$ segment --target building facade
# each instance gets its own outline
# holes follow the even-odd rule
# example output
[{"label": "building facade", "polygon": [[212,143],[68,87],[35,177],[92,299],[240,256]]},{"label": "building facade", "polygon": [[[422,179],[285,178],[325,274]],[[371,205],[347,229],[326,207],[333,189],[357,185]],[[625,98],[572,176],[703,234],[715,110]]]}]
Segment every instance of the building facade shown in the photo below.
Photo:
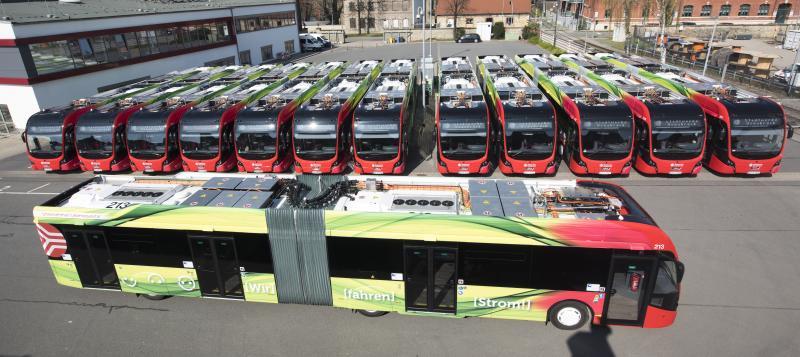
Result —
[{"label": "building facade", "polygon": [[[796,10],[800,4],[800,0],[677,0],[670,26],[683,23],[696,24],[713,24],[714,22],[734,24],[794,24],[800,22],[800,14]],[[622,24],[624,20],[623,1],[612,2],[601,0],[561,0],[559,4],[562,16],[580,18],[593,25],[593,29],[600,30],[608,30]],[[652,24],[658,24],[660,16],[656,0],[644,0],[635,2],[631,14],[631,25]],[[554,7],[548,0],[544,6],[551,16]],[[541,6],[541,0],[537,0],[535,6]]]},{"label": "building facade", "polygon": [[196,2],[146,2],[131,0],[94,0],[75,5],[52,1],[39,9],[24,3],[15,3],[4,0],[3,5],[6,16],[0,19],[0,87],[0,109],[7,110],[17,128],[23,128],[29,116],[42,109],[66,104],[74,99],[91,95],[101,91],[175,70],[204,65],[258,64],[282,55],[300,52],[295,3],[284,0],[233,0],[214,5]]},{"label": "building facade", "polygon": [[525,0],[479,1],[468,1],[466,6],[462,12],[454,22],[453,13],[451,4],[453,0],[439,0],[436,4],[436,24],[438,28],[452,28],[455,26],[466,30],[475,29],[477,23],[486,22],[492,23],[503,22],[506,27],[524,27],[529,22],[531,11],[531,1]]},{"label": "building facade", "polygon": [[362,34],[371,33],[381,33],[388,31],[410,29],[414,27],[414,3],[419,0],[344,0],[344,6],[340,21],[347,34],[358,34],[360,29]]}]

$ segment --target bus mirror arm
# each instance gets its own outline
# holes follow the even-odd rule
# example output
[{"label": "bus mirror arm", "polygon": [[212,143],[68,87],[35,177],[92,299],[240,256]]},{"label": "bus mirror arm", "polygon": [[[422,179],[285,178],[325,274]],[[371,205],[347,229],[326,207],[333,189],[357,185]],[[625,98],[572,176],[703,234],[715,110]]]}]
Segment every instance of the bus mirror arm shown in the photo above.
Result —
[{"label": "bus mirror arm", "polygon": [[787,138],[788,139],[792,138],[794,133],[794,128],[790,125],[788,125],[788,129]]},{"label": "bus mirror arm", "polygon": [[685,267],[683,263],[679,261],[674,262],[676,263],[677,281],[679,285],[684,275],[685,269]]}]

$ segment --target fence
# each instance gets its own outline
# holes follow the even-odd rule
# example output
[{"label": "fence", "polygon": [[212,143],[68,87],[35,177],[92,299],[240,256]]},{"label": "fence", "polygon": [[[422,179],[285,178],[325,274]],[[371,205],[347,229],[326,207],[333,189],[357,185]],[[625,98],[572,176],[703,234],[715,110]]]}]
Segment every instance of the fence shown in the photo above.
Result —
[{"label": "fence", "polygon": [[5,105],[0,105],[0,133],[7,134],[14,132],[15,128],[7,106]]},{"label": "fence", "polygon": [[[706,72],[707,76],[715,78],[723,82],[729,79],[756,89],[762,89],[770,91],[775,94],[786,95],[790,97],[800,97],[800,93],[797,87],[792,88],[792,92],[789,94],[789,84],[784,80],[772,76],[762,77],[756,76],[748,71],[742,70],[738,70],[728,66],[728,57],[726,56],[713,59],[714,53],[711,55]],[[628,53],[660,59],[661,57],[661,50],[655,48],[655,39],[649,39],[637,37],[629,39],[626,44],[627,51]],[[665,59],[668,63],[693,70],[699,72],[704,68],[705,60],[692,60],[685,55],[667,52]]]}]

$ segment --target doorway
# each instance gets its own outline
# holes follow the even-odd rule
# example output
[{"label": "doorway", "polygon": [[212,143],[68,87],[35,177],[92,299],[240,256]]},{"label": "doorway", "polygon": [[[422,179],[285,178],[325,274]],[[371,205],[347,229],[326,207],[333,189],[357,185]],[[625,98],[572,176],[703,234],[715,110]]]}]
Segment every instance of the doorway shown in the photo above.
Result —
[{"label": "doorway", "polygon": [[644,309],[648,287],[654,271],[656,260],[650,257],[613,256],[612,260],[610,278],[607,293],[605,317],[608,324],[642,326],[644,319]]},{"label": "doorway", "polygon": [[244,295],[240,270],[233,238],[217,237],[190,237],[190,242],[194,265],[197,274],[201,292],[203,296],[243,299]]},{"label": "doorway", "polygon": [[119,283],[115,269],[111,257],[105,236],[102,231],[65,231],[64,236],[69,248],[69,252],[78,272],[81,282],[84,287],[119,289]]},{"label": "doorway", "polygon": [[456,312],[457,249],[445,247],[430,247],[408,246],[404,248],[405,266],[405,283],[406,309],[412,311],[424,311],[429,312],[452,313]]},{"label": "doorway", "polygon": [[775,23],[777,24],[781,24],[785,23],[790,13],[791,9],[791,4],[787,4],[786,3],[778,5],[776,12],[775,19]]}]

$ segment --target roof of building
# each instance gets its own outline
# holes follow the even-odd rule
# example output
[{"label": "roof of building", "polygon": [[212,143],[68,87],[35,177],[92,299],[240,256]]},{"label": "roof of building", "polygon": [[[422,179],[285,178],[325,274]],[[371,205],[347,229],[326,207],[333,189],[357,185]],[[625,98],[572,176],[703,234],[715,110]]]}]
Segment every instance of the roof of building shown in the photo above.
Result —
[{"label": "roof of building", "polygon": [[26,1],[0,0],[0,22],[11,23],[31,23],[114,17],[123,16],[131,16],[190,11],[227,9],[236,7],[281,4],[294,4],[295,0],[85,0],[73,2],[69,1],[50,1],[34,0]]},{"label": "roof of building", "polygon": [[[466,6],[462,12],[462,15],[501,14],[527,14],[531,12],[531,1],[527,0],[511,0],[489,1],[486,0],[474,1],[468,1]],[[437,2],[436,11],[436,15],[443,16],[452,15],[451,7],[453,2],[462,0],[441,0]]]}]

